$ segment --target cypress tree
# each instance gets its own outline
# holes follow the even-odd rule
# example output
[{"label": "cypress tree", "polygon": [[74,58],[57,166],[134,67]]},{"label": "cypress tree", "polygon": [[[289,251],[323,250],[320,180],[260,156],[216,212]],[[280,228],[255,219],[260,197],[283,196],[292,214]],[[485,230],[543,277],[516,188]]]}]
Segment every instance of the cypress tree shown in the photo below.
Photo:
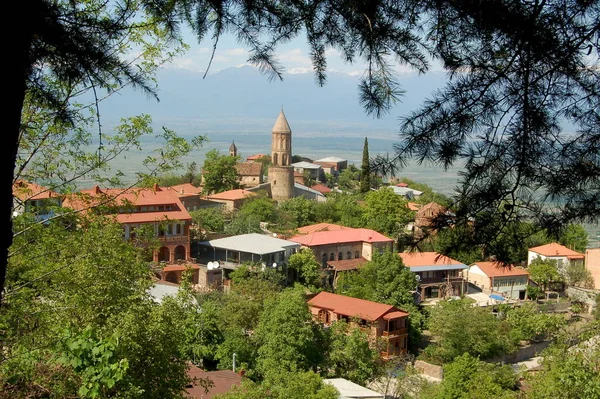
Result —
[{"label": "cypress tree", "polygon": [[371,186],[371,174],[369,157],[368,142],[367,137],[365,137],[361,169],[360,188],[360,192],[364,193],[369,191]]}]

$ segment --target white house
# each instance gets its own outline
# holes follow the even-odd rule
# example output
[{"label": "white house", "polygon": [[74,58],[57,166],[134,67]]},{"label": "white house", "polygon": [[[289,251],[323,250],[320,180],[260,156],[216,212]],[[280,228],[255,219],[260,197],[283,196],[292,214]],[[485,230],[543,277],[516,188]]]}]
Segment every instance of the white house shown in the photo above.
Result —
[{"label": "white house", "polygon": [[531,248],[528,251],[528,260],[527,265],[529,266],[532,262],[534,260],[539,257],[543,260],[549,259],[557,261],[557,267],[559,271],[564,271],[569,264],[579,264],[583,265],[585,257],[585,255],[570,249],[560,244],[554,242],[547,244]]},{"label": "white house", "polygon": [[526,291],[529,284],[529,272],[523,268],[511,265],[507,266],[502,265],[497,262],[475,262],[466,269],[463,274],[469,282],[482,289],[483,292],[488,294],[495,293],[499,293],[505,297],[513,299],[526,299]]},{"label": "white house", "polygon": [[336,388],[339,393],[339,399],[384,399],[385,395],[362,386],[351,381],[343,378],[332,378],[328,379],[324,379],[323,383],[331,385]]}]

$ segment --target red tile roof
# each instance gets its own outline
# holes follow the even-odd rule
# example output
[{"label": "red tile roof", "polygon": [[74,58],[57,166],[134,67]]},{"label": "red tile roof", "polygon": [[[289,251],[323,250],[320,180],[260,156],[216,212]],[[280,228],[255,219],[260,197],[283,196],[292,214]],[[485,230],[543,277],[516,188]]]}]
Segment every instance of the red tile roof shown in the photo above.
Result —
[{"label": "red tile roof", "polygon": [[221,394],[228,392],[233,386],[241,385],[242,377],[231,370],[205,371],[193,365],[190,365],[187,374],[192,379],[205,379],[207,378],[211,380],[213,384],[206,393],[204,388],[199,384],[193,384],[193,386],[187,389],[187,394],[189,398],[198,399],[209,399]]},{"label": "red tile roof", "polygon": [[235,166],[237,172],[240,177],[247,176],[260,176],[262,173],[262,169],[263,165],[258,162],[238,162]]},{"label": "red tile roof", "polygon": [[517,276],[526,275],[530,274],[524,269],[520,267],[516,267],[513,265],[509,265],[505,266],[500,263],[496,262],[476,262],[472,264],[477,266],[489,277]]},{"label": "red tile roof", "polygon": [[461,265],[462,263],[449,257],[440,254],[436,252],[411,252],[409,253],[403,252],[399,254],[405,266],[409,267],[430,266],[438,266],[457,265]]},{"label": "red tile roof", "polygon": [[23,201],[32,200],[37,200],[51,198],[59,198],[62,196],[57,193],[45,187],[39,185],[35,183],[29,182],[22,180],[17,180],[13,185],[13,196],[14,196]]},{"label": "red tile roof", "polygon": [[412,211],[418,211],[422,206],[422,204],[420,204],[412,202],[408,202],[407,205],[408,208]]},{"label": "red tile roof", "polygon": [[319,231],[333,231],[345,229],[352,229],[352,228],[340,225],[329,223],[319,223],[317,224],[309,225],[298,228],[297,230],[299,234],[306,234],[313,233]]},{"label": "red tile roof", "polygon": [[116,214],[116,218],[119,223],[147,223],[159,221],[167,219],[184,221],[191,220],[191,216],[185,208],[176,194],[171,190],[164,190],[157,186],[153,188],[136,188],[126,189],[120,188],[102,189],[96,186],[92,189],[84,190],[66,197],[63,206],[72,208],[76,210],[83,210],[94,204],[108,203],[112,201],[117,205],[122,206],[171,206],[173,210],[159,210],[144,212],[122,213]]},{"label": "red tile roof", "polygon": [[370,243],[377,242],[393,242],[393,240],[373,230],[362,228],[357,229],[352,228],[346,229],[330,231],[319,231],[304,235],[296,235],[288,240],[293,241],[309,247],[314,246],[342,243],[359,242],[366,242]]},{"label": "red tile roof", "polygon": [[330,310],[337,314],[345,316],[361,318],[370,321],[374,321],[379,319],[392,312],[397,314],[396,318],[408,316],[408,313],[402,311],[393,306],[376,302],[331,293],[323,291],[308,301],[309,306],[326,309]]},{"label": "red tile roof", "polygon": [[314,184],[311,188],[322,193],[323,194],[331,192],[331,189],[328,187],[322,184]]},{"label": "red tile roof", "polygon": [[331,261],[327,261],[327,265],[330,266],[337,271],[355,270],[369,261],[363,257],[349,259],[343,260]]},{"label": "red tile roof", "polygon": [[540,246],[534,247],[528,250],[547,257],[566,257],[569,259],[584,259],[585,255],[578,252],[572,250],[560,244],[556,243],[551,243]]},{"label": "red tile roof", "polygon": [[254,192],[242,189],[236,189],[214,194],[208,196],[208,199],[213,200],[215,199],[220,200],[232,200],[230,201],[236,200],[243,199],[249,196],[254,196],[258,195]]},{"label": "red tile roof", "polygon": [[200,194],[202,191],[202,187],[197,187],[189,183],[183,183],[185,184],[181,184],[167,187],[160,187],[164,190],[170,190],[174,191],[177,195],[182,196],[193,194]]},{"label": "red tile roof", "polygon": [[246,158],[248,161],[255,160],[265,157],[269,156],[265,154],[254,154],[256,155],[251,155]]}]

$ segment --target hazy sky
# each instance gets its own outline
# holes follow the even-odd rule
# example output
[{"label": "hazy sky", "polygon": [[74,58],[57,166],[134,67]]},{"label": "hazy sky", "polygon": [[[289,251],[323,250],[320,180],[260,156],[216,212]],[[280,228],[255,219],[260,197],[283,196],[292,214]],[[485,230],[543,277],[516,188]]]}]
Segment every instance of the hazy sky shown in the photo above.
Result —
[{"label": "hazy sky", "polygon": [[[175,60],[168,68],[185,69],[203,74],[208,67],[213,47],[213,42],[210,35],[199,44],[196,39],[189,31],[184,31],[185,41],[192,47],[185,55]],[[287,73],[312,73],[312,68],[305,36],[300,35],[295,39],[280,46],[277,53],[279,63],[284,66]],[[226,68],[248,65],[248,50],[238,43],[232,35],[227,34],[222,36],[219,40],[209,73],[214,73]],[[326,50],[328,67],[329,72],[342,72],[352,75],[359,75],[364,72],[366,64],[362,62],[351,64],[346,63],[340,56],[340,52],[334,49]],[[396,70],[400,73],[416,73],[407,67],[397,65]],[[432,70],[442,70],[437,64],[433,64]]]}]

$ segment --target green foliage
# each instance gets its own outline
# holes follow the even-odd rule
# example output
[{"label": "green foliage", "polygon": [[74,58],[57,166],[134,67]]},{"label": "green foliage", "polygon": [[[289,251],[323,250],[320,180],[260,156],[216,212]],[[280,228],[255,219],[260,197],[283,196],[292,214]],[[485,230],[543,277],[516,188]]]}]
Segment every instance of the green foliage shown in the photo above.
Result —
[{"label": "green foliage", "polygon": [[262,228],[261,230],[260,225],[261,221],[258,215],[248,214],[250,213],[244,213],[234,212],[232,216],[230,221],[225,226],[225,233],[229,235],[239,235],[253,233],[263,233]]},{"label": "green foliage", "polygon": [[324,383],[321,377],[317,374],[311,371],[304,372],[276,372],[261,383],[257,383],[250,380],[243,381],[241,387],[233,387],[230,392],[216,396],[215,399],[338,399],[339,395],[338,391],[332,386]]},{"label": "green foliage", "polygon": [[200,231],[211,232],[224,232],[225,226],[225,217],[223,209],[220,207],[211,207],[209,208],[201,208],[190,212],[194,226]]},{"label": "green foliage", "polygon": [[577,252],[584,253],[587,247],[589,241],[587,232],[584,227],[580,224],[576,224],[570,223],[564,230],[561,235],[559,239],[559,243]]},{"label": "green foliage", "polygon": [[[544,351],[541,370],[528,376],[530,387],[526,399],[548,399],[555,398],[558,392],[563,399],[600,398],[600,345],[592,343],[593,338],[589,341],[583,341],[573,346],[560,342]],[[598,336],[598,325],[594,334]]]},{"label": "green foliage", "polygon": [[323,276],[322,267],[316,259],[312,250],[308,248],[305,248],[290,256],[288,262],[288,267],[297,271],[299,275],[300,282],[313,289],[321,286]]},{"label": "green foliage", "polygon": [[363,386],[377,377],[379,372],[379,355],[376,348],[369,343],[369,338],[366,333],[357,328],[350,328],[345,321],[341,320],[333,322],[328,332],[329,336],[326,364],[324,368],[325,372],[329,378],[345,378]]},{"label": "green foliage", "polygon": [[527,297],[530,299],[536,301],[534,300],[540,299],[544,297],[544,293],[540,287],[532,285],[528,285],[527,288]]},{"label": "green foliage", "polygon": [[295,227],[305,226],[316,222],[316,210],[317,202],[301,196],[284,201],[279,205],[279,209],[281,212],[285,212],[291,215],[291,219],[293,220]]},{"label": "green foliage", "polygon": [[588,270],[583,262],[569,262],[565,269],[564,273],[566,281],[569,285],[574,285],[583,286],[587,288],[593,288],[593,278],[589,269]]},{"label": "green foliage", "polygon": [[542,286],[543,291],[547,291],[548,287],[555,283],[559,283],[563,281],[563,279],[557,269],[557,263],[555,260],[547,259],[542,259],[538,257],[529,264],[527,269],[530,274],[531,280]]},{"label": "green foliage", "polygon": [[520,397],[517,388],[518,379],[516,374],[509,365],[498,365],[489,363],[482,361],[466,353],[455,358],[453,362],[444,366],[444,377],[441,383],[430,392],[423,396],[422,399],[516,399]]},{"label": "green foliage", "polygon": [[517,343],[522,340],[531,341],[537,341],[549,338],[559,332],[562,328],[566,326],[566,320],[563,315],[549,314],[542,313],[539,309],[537,304],[533,303],[524,303],[523,305],[509,309],[506,313],[505,319],[510,327],[510,337]]},{"label": "green foliage", "polygon": [[371,188],[371,174],[369,152],[368,145],[368,141],[367,137],[365,137],[362,156],[362,160],[360,178],[360,192],[365,193],[369,192]]},{"label": "green foliage", "polygon": [[398,237],[405,229],[407,223],[413,220],[413,216],[407,206],[407,202],[403,196],[396,195],[391,188],[383,188],[378,190],[368,192],[364,198],[364,206],[362,215],[363,219],[363,225],[368,228],[372,229],[390,237]]},{"label": "green foliage", "polygon": [[82,398],[103,398],[112,396],[115,384],[122,380],[129,366],[127,358],[118,358],[118,336],[114,335],[105,340],[97,338],[92,328],[88,327],[75,337],[68,333],[62,343],[64,347],[62,355],[57,359],[57,363],[63,366],[72,367],[73,371],[80,379],[78,393]]},{"label": "green foliage", "polygon": [[337,178],[338,188],[344,191],[347,191],[351,193],[354,193],[358,191],[360,187],[361,170],[353,164],[349,164],[347,168],[342,171]]},{"label": "green foliage", "polygon": [[[50,392],[52,397],[70,397],[74,396],[103,397],[110,396],[156,398],[177,397],[188,382],[185,370],[188,359],[180,338],[181,315],[186,313],[177,305],[157,304],[145,293],[152,283],[150,271],[141,251],[122,239],[122,226],[100,218],[80,219],[80,229],[65,229],[62,224],[51,222],[39,229],[34,225],[16,237],[14,254],[10,261],[8,289],[0,314],[5,361],[0,366],[0,383],[3,391],[10,392],[12,397],[26,397],[37,392]],[[28,251],[15,250],[26,244]],[[55,367],[58,357],[62,367]]]},{"label": "green foliage", "polygon": [[264,222],[276,223],[278,220],[277,202],[273,200],[265,195],[259,195],[251,198],[244,202],[238,212],[238,216],[246,217],[255,216],[259,221]]},{"label": "green foliage", "polygon": [[239,176],[235,166],[239,160],[239,156],[220,155],[218,149],[212,149],[207,152],[202,169],[202,174],[204,182],[203,187],[203,193],[208,194],[217,193],[233,189],[239,188]]},{"label": "green foliage", "polygon": [[323,339],[320,332],[320,328],[314,323],[306,301],[306,297],[302,289],[298,288],[293,289],[288,288],[273,299],[268,299],[265,303],[265,309],[255,333],[260,344],[256,361],[256,369],[260,375],[265,376],[275,373],[313,370],[321,361],[323,354],[321,350]]},{"label": "green foliage", "polygon": [[501,354],[510,352],[515,348],[508,336],[509,328],[507,323],[500,320],[487,309],[475,306],[462,300],[452,300],[450,301],[442,301],[430,310],[429,324],[429,330],[436,339],[436,343],[427,347],[425,351],[430,358],[443,362],[450,362],[455,358],[464,354],[468,354],[486,359]]}]

